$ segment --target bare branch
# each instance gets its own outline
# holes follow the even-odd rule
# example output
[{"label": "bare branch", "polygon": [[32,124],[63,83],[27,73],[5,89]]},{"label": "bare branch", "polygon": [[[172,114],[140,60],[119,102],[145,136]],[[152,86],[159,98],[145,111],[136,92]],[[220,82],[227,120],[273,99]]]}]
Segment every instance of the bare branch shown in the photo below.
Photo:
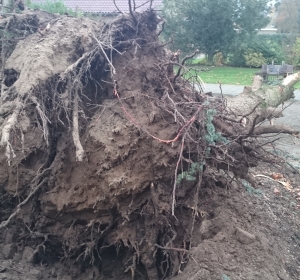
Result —
[{"label": "bare branch", "polygon": [[116,4],[115,0],[113,0],[114,5],[119,13],[123,14],[123,13],[118,7]]},{"label": "bare branch", "polygon": [[158,35],[159,37],[162,32],[163,32],[165,24],[165,20],[164,22],[163,20],[161,29],[158,33]]},{"label": "bare branch", "polygon": [[132,9],[131,0],[128,0],[129,10],[130,13],[132,17],[135,24],[136,25],[137,24],[137,20],[134,14],[134,10]]},{"label": "bare branch", "polygon": [[182,69],[187,59],[189,59],[195,56],[199,51],[197,48],[193,54],[185,56],[182,61],[180,66],[175,77],[174,78],[173,82],[175,83],[177,78],[179,77]]}]

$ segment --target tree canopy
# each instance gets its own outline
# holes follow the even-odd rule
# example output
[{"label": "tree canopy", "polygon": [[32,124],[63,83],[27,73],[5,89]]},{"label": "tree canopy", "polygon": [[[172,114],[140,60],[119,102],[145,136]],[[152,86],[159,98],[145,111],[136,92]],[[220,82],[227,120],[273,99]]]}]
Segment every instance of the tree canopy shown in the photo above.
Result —
[{"label": "tree canopy", "polygon": [[193,49],[197,48],[202,52],[206,53],[210,62],[215,52],[219,51],[226,52],[235,38],[238,36],[242,37],[246,36],[248,37],[256,33],[259,28],[265,27],[269,20],[267,16],[268,6],[268,0],[164,0],[164,6],[163,13],[167,23],[165,30],[165,36],[169,37],[173,36],[174,42],[174,47],[187,52]]}]

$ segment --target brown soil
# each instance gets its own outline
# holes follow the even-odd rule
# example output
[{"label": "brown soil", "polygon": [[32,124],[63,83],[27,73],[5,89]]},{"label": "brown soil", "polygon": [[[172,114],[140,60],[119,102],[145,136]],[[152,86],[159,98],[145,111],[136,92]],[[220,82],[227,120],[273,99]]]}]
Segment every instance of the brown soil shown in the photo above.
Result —
[{"label": "brown soil", "polygon": [[[124,15],[109,25],[90,20],[56,16],[38,11],[0,20],[0,25],[13,34],[18,29],[25,37],[16,44],[14,40],[9,41],[11,47],[1,46],[7,57],[5,65],[5,88],[0,100],[1,149],[0,160],[0,191],[1,251],[0,279],[225,279],[299,279],[299,216],[295,197],[283,188],[275,196],[273,182],[262,180],[261,193],[247,185],[243,187],[240,178],[249,178],[248,168],[258,165],[256,156],[246,154],[235,142],[222,155],[225,163],[235,156],[239,164],[231,172],[217,165],[220,147],[211,147],[212,158],[207,157],[204,169],[198,167],[194,180],[187,180],[192,162],[203,162],[203,156],[207,151],[203,109],[209,100],[210,107],[218,111],[220,99],[207,97],[195,91],[183,79],[174,80],[172,59],[166,53],[157,36],[158,20],[152,10],[132,17]],[[280,171],[296,187],[299,173],[282,165]],[[182,171],[186,178],[176,189],[175,205],[173,199],[174,177]],[[278,169],[261,164],[252,171],[269,175]],[[79,139],[84,149],[83,162],[76,137],[76,110],[79,118]],[[51,27],[48,31],[38,30],[40,24],[49,22]],[[17,120],[13,127],[9,127],[15,116]],[[184,158],[175,173],[180,157]],[[8,140],[4,137],[9,130]],[[272,158],[273,163],[279,160]]]}]

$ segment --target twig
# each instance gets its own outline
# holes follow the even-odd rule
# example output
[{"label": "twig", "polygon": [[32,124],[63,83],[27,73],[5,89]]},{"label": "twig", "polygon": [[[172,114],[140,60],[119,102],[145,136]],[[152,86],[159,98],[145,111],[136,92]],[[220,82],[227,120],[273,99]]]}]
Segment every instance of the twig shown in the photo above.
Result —
[{"label": "twig", "polygon": [[105,57],[111,68],[112,73],[113,73],[115,76],[116,72],[115,68],[110,60],[107,55],[103,48],[101,43],[92,32],[92,36],[98,44],[101,50]]},{"label": "twig", "polygon": [[195,56],[199,51],[197,48],[193,54],[185,56],[182,61],[180,66],[175,77],[174,78],[173,82],[175,83],[177,78],[179,77],[182,69],[183,68],[186,61],[186,60],[191,58]]},{"label": "twig", "polygon": [[150,0],[150,10],[152,8],[153,0]]},{"label": "twig", "polygon": [[165,247],[161,246],[157,244],[154,244],[154,246],[160,249],[167,250],[171,250],[180,252],[189,253],[190,253],[188,250],[181,248]]},{"label": "twig", "polygon": [[262,104],[262,102],[259,102],[249,113],[245,114],[241,117],[239,122],[241,122],[243,118],[244,118],[252,114],[258,106]]},{"label": "twig", "polygon": [[256,116],[253,121],[251,128],[246,136],[241,136],[241,139],[246,138],[247,138],[253,134],[255,128],[256,122],[259,117],[259,115],[256,115]]},{"label": "twig", "polygon": [[137,25],[137,21],[136,17],[135,17],[132,9],[131,0],[128,0],[129,10],[130,13],[132,17],[135,24],[136,25]]},{"label": "twig", "polygon": [[118,11],[118,13],[119,11],[122,15],[123,13],[118,7],[116,4],[115,0],[113,0],[114,5]]},{"label": "twig", "polygon": [[289,186],[288,185],[288,183],[280,181],[281,180],[275,180],[272,178],[268,176],[260,174],[256,174],[258,175],[254,175],[254,177],[261,177],[269,179],[275,182],[279,183],[285,187]]},{"label": "twig", "polygon": [[224,97],[222,87],[222,85],[219,81],[219,86],[221,94],[221,99],[223,103]]},{"label": "twig", "polygon": [[164,31],[165,21],[164,22],[163,20],[161,29],[158,33],[158,36],[160,36],[160,34]]}]

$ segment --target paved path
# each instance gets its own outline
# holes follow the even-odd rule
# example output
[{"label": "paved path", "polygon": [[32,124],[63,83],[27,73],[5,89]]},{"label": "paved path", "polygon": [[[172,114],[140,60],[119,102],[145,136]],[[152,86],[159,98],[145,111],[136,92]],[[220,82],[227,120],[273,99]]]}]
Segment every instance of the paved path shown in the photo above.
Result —
[{"label": "paved path", "polygon": [[[226,95],[237,95],[243,92],[244,86],[240,85],[223,85],[221,86],[222,90],[222,93]],[[205,91],[207,92],[211,92],[215,94],[219,94],[221,93],[220,86],[217,84],[205,84]],[[300,101],[300,90],[294,90],[295,98],[294,100],[296,100]]]}]

